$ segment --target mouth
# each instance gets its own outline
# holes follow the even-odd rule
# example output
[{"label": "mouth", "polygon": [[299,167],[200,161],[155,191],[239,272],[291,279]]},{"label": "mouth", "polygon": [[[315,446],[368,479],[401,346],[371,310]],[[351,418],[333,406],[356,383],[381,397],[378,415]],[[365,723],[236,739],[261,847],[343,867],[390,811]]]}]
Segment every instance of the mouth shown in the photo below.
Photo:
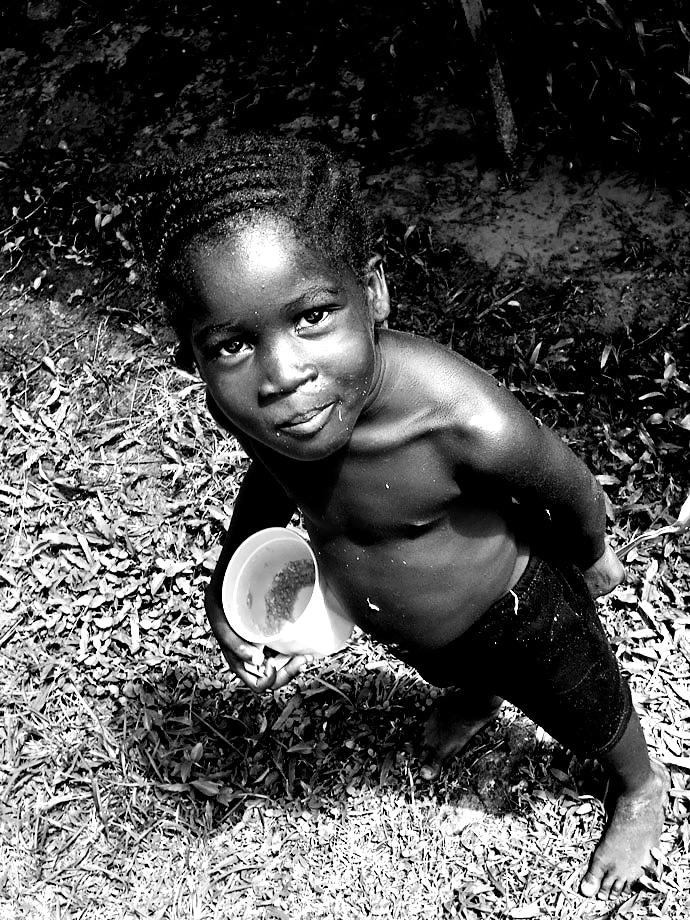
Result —
[{"label": "mouth", "polygon": [[297,437],[308,437],[314,435],[324,427],[328,421],[335,407],[335,403],[331,402],[321,407],[316,408],[292,417],[289,421],[284,422],[277,425],[278,431]]}]

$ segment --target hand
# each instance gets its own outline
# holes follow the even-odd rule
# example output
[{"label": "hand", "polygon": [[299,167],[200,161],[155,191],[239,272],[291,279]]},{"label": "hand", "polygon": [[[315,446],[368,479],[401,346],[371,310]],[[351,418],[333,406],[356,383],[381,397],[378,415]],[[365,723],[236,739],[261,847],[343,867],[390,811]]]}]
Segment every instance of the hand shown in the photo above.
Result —
[{"label": "hand", "polygon": [[584,577],[592,597],[596,598],[607,594],[625,579],[625,569],[618,557],[606,540],[606,548],[601,557],[591,566],[582,573]]},{"label": "hand", "polygon": [[[263,648],[243,640],[229,625],[223,612],[220,597],[220,581],[213,576],[205,594],[205,607],[209,622],[225,659],[233,673],[248,687],[258,693],[268,689],[276,690],[284,686],[302,671],[311,660],[311,656],[295,656],[287,660],[280,668],[276,669],[273,657],[265,654]],[[253,666],[265,676],[257,675],[247,667]]]}]

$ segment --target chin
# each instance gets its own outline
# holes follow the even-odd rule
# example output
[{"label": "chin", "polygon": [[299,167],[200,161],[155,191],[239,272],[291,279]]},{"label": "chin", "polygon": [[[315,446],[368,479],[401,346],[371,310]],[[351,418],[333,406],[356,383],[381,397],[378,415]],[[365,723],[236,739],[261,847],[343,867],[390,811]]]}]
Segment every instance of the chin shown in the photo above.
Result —
[{"label": "chin", "polygon": [[307,439],[292,439],[286,436],[270,445],[276,452],[291,459],[305,462],[322,460],[339,452],[349,443],[350,437],[349,432],[344,432],[342,437],[323,439],[318,437]]}]

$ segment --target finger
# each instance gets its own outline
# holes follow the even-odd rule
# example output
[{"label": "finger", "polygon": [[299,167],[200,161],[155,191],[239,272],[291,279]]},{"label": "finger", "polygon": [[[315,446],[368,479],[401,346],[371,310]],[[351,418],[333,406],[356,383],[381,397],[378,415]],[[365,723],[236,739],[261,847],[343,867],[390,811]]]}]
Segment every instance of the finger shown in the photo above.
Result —
[{"label": "finger", "polygon": [[245,685],[258,694],[272,687],[275,679],[275,669],[271,668],[267,668],[267,672],[264,677],[259,677],[247,671],[245,668],[238,664],[232,668],[233,672]]},{"label": "finger", "polygon": [[425,748],[422,754],[422,763],[420,769],[420,773],[423,779],[427,781],[434,781],[439,778],[442,770],[443,764],[436,752],[429,748]]},{"label": "finger", "polygon": [[233,651],[229,649],[220,647],[222,654],[231,672],[237,676],[248,686],[255,690],[258,682],[263,682],[266,677],[266,669],[263,657],[260,662],[248,662],[234,655]]},{"label": "finger", "polygon": [[264,661],[264,654],[262,648],[241,638],[229,625],[222,611],[218,614],[218,609],[215,604],[206,603],[206,612],[213,632],[229,664],[233,664],[227,656],[232,656],[247,662],[251,662],[257,666],[261,666]]},{"label": "finger", "polygon": [[312,660],[311,656],[303,656],[299,655],[292,658],[277,671],[275,677],[275,681],[272,687],[274,689],[278,689],[284,686],[291,680],[303,672]]},{"label": "finger", "polygon": [[259,694],[267,689],[276,690],[282,688],[304,670],[313,660],[312,656],[294,656],[278,670],[270,657],[262,661],[265,671],[265,676],[259,677],[247,671],[239,661],[234,661],[226,654],[226,659],[232,670],[246,685]]},{"label": "finger", "polygon": [[245,663],[251,663],[257,667],[261,667],[264,663],[265,658],[263,648],[240,639],[234,633],[226,634],[222,634],[214,633],[223,654],[229,664],[233,667],[235,662]]}]

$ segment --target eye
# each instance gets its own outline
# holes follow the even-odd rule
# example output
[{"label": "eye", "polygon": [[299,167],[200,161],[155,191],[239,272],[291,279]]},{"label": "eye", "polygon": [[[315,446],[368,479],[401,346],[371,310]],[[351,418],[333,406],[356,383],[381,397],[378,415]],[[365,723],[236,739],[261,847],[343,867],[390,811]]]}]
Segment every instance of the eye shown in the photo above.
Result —
[{"label": "eye", "polygon": [[302,313],[298,319],[297,326],[298,328],[311,327],[318,325],[322,322],[329,316],[331,311],[324,307],[319,307],[308,310]]},{"label": "eye", "polygon": [[210,357],[215,358],[233,358],[241,355],[249,351],[251,347],[250,343],[240,338],[234,338],[225,340],[212,345],[209,348]]}]

